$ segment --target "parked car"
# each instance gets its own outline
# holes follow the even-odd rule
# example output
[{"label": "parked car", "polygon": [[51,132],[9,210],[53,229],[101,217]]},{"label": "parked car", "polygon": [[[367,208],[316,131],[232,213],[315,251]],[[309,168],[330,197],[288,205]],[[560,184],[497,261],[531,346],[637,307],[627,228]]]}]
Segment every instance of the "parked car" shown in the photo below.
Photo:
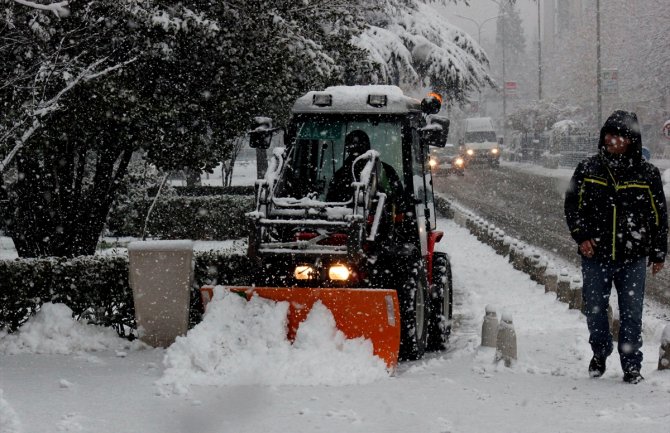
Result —
[{"label": "parked car", "polygon": [[429,164],[434,175],[448,175],[452,173],[462,176],[464,175],[465,161],[458,147],[451,143],[447,143],[444,148],[432,148],[429,161]]}]

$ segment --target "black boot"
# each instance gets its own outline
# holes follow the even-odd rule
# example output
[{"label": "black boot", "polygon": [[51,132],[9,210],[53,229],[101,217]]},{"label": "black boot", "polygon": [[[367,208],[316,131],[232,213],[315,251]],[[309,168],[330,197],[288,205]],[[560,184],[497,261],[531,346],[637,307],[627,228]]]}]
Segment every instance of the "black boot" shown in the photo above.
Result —
[{"label": "black boot", "polygon": [[643,377],[638,370],[633,369],[625,372],[623,378],[624,382],[632,384],[636,384],[645,379]]},{"label": "black boot", "polygon": [[602,376],[606,370],[606,357],[602,357],[600,356],[594,355],[590,362],[589,367],[589,373],[590,377],[595,378]]}]

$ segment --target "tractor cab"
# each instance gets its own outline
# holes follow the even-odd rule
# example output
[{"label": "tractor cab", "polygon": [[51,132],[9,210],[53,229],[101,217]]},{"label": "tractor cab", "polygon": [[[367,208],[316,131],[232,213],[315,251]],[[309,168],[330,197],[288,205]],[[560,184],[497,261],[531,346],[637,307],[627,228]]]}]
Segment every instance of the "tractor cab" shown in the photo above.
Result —
[{"label": "tractor cab", "polygon": [[[396,86],[338,86],[307,93],[295,102],[289,124],[283,129],[286,148],[275,148],[264,180],[257,181],[256,210],[248,214],[251,221],[249,254],[257,263],[254,286],[273,288],[268,293],[286,294],[289,288],[294,296],[321,296],[326,288],[342,290],[335,298],[347,299],[357,290],[385,290],[379,305],[369,302],[365,308],[389,310],[388,289],[398,299],[400,326],[400,358],[417,359],[428,348],[441,348],[446,338],[451,308],[451,291],[443,288],[448,265],[446,257],[435,260],[434,246],[443,235],[436,230],[429,152],[429,145],[443,147],[447,140],[449,120],[436,115],[442,102],[436,94],[420,101],[407,96]],[[272,135],[280,130],[273,128],[266,117],[250,134],[251,147],[268,148]],[[349,325],[338,322],[340,329]]]}]

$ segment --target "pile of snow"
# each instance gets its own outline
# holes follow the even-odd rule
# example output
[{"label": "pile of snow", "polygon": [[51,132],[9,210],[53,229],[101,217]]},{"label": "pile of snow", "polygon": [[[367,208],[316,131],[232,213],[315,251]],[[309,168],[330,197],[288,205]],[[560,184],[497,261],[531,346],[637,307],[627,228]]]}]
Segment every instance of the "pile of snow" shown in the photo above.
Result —
[{"label": "pile of snow", "polygon": [[86,351],[138,349],[144,346],[141,342],[130,342],[120,337],[113,329],[79,322],[72,318],[73,311],[64,304],[45,303],[34,317],[19,328],[15,334],[0,333],[0,354],[11,355],[22,353],[51,354],[70,354]]},{"label": "pile of snow", "polygon": [[14,410],[4,398],[2,389],[0,389],[0,432],[5,433],[19,433],[21,430],[21,426],[19,418]]},{"label": "pile of snow", "polygon": [[331,312],[319,302],[315,303],[307,317],[298,330],[293,345],[286,338],[288,303],[272,301],[255,296],[248,302],[238,295],[224,290],[215,290],[213,299],[209,304],[202,322],[168,348],[164,359],[165,371],[158,384],[163,393],[186,393],[191,385],[327,385],[331,386],[368,383],[388,377],[385,362],[373,355],[372,343],[364,338],[348,339],[337,329]]}]

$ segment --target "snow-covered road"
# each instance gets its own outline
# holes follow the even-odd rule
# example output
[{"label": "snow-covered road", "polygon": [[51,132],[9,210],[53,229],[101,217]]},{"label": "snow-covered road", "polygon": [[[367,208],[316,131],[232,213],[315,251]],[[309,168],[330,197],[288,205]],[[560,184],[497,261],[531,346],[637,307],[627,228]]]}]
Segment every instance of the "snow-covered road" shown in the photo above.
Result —
[{"label": "snow-covered road", "polygon": [[[89,333],[85,338],[56,320],[44,327],[61,336],[56,346],[67,349],[65,355],[26,353],[9,355],[8,337],[0,337],[0,429],[1,433],[75,431],[98,433],[139,432],[145,433],[220,432],[348,432],[505,433],[608,432],[667,433],[670,420],[670,371],[658,372],[655,366],[664,323],[649,306],[645,317],[643,374],[647,380],[636,386],[622,383],[618,358],[610,357],[605,377],[591,380],[585,371],[590,357],[585,320],[509,264],[451,220],[438,221],[445,233],[444,247],[451,257],[454,276],[456,325],[448,352],[428,355],[423,361],[400,364],[395,376],[366,383],[335,386],[261,385],[192,386],[186,394],[166,395],[156,383],[163,377],[165,349],[136,350],[106,336],[98,338],[109,348],[101,351],[78,351],[84,342],[97,337]],[[486,304],[513,316],[518,340],[519,361],[511,369],[493,363],[494,349],[479,347],[481,326]],[[268,358],[263,371],[286,371],[292,358]],[[322,362],[331,379],[339,374],[344,385],[348,372],[338,370],[338,364],[324,357]],[[43,342],[46,333],[32,332],[23,336],[25,344]],[[305,368],[300,374],[313,376],[313,382],[319,383],[319,372]]]}]

